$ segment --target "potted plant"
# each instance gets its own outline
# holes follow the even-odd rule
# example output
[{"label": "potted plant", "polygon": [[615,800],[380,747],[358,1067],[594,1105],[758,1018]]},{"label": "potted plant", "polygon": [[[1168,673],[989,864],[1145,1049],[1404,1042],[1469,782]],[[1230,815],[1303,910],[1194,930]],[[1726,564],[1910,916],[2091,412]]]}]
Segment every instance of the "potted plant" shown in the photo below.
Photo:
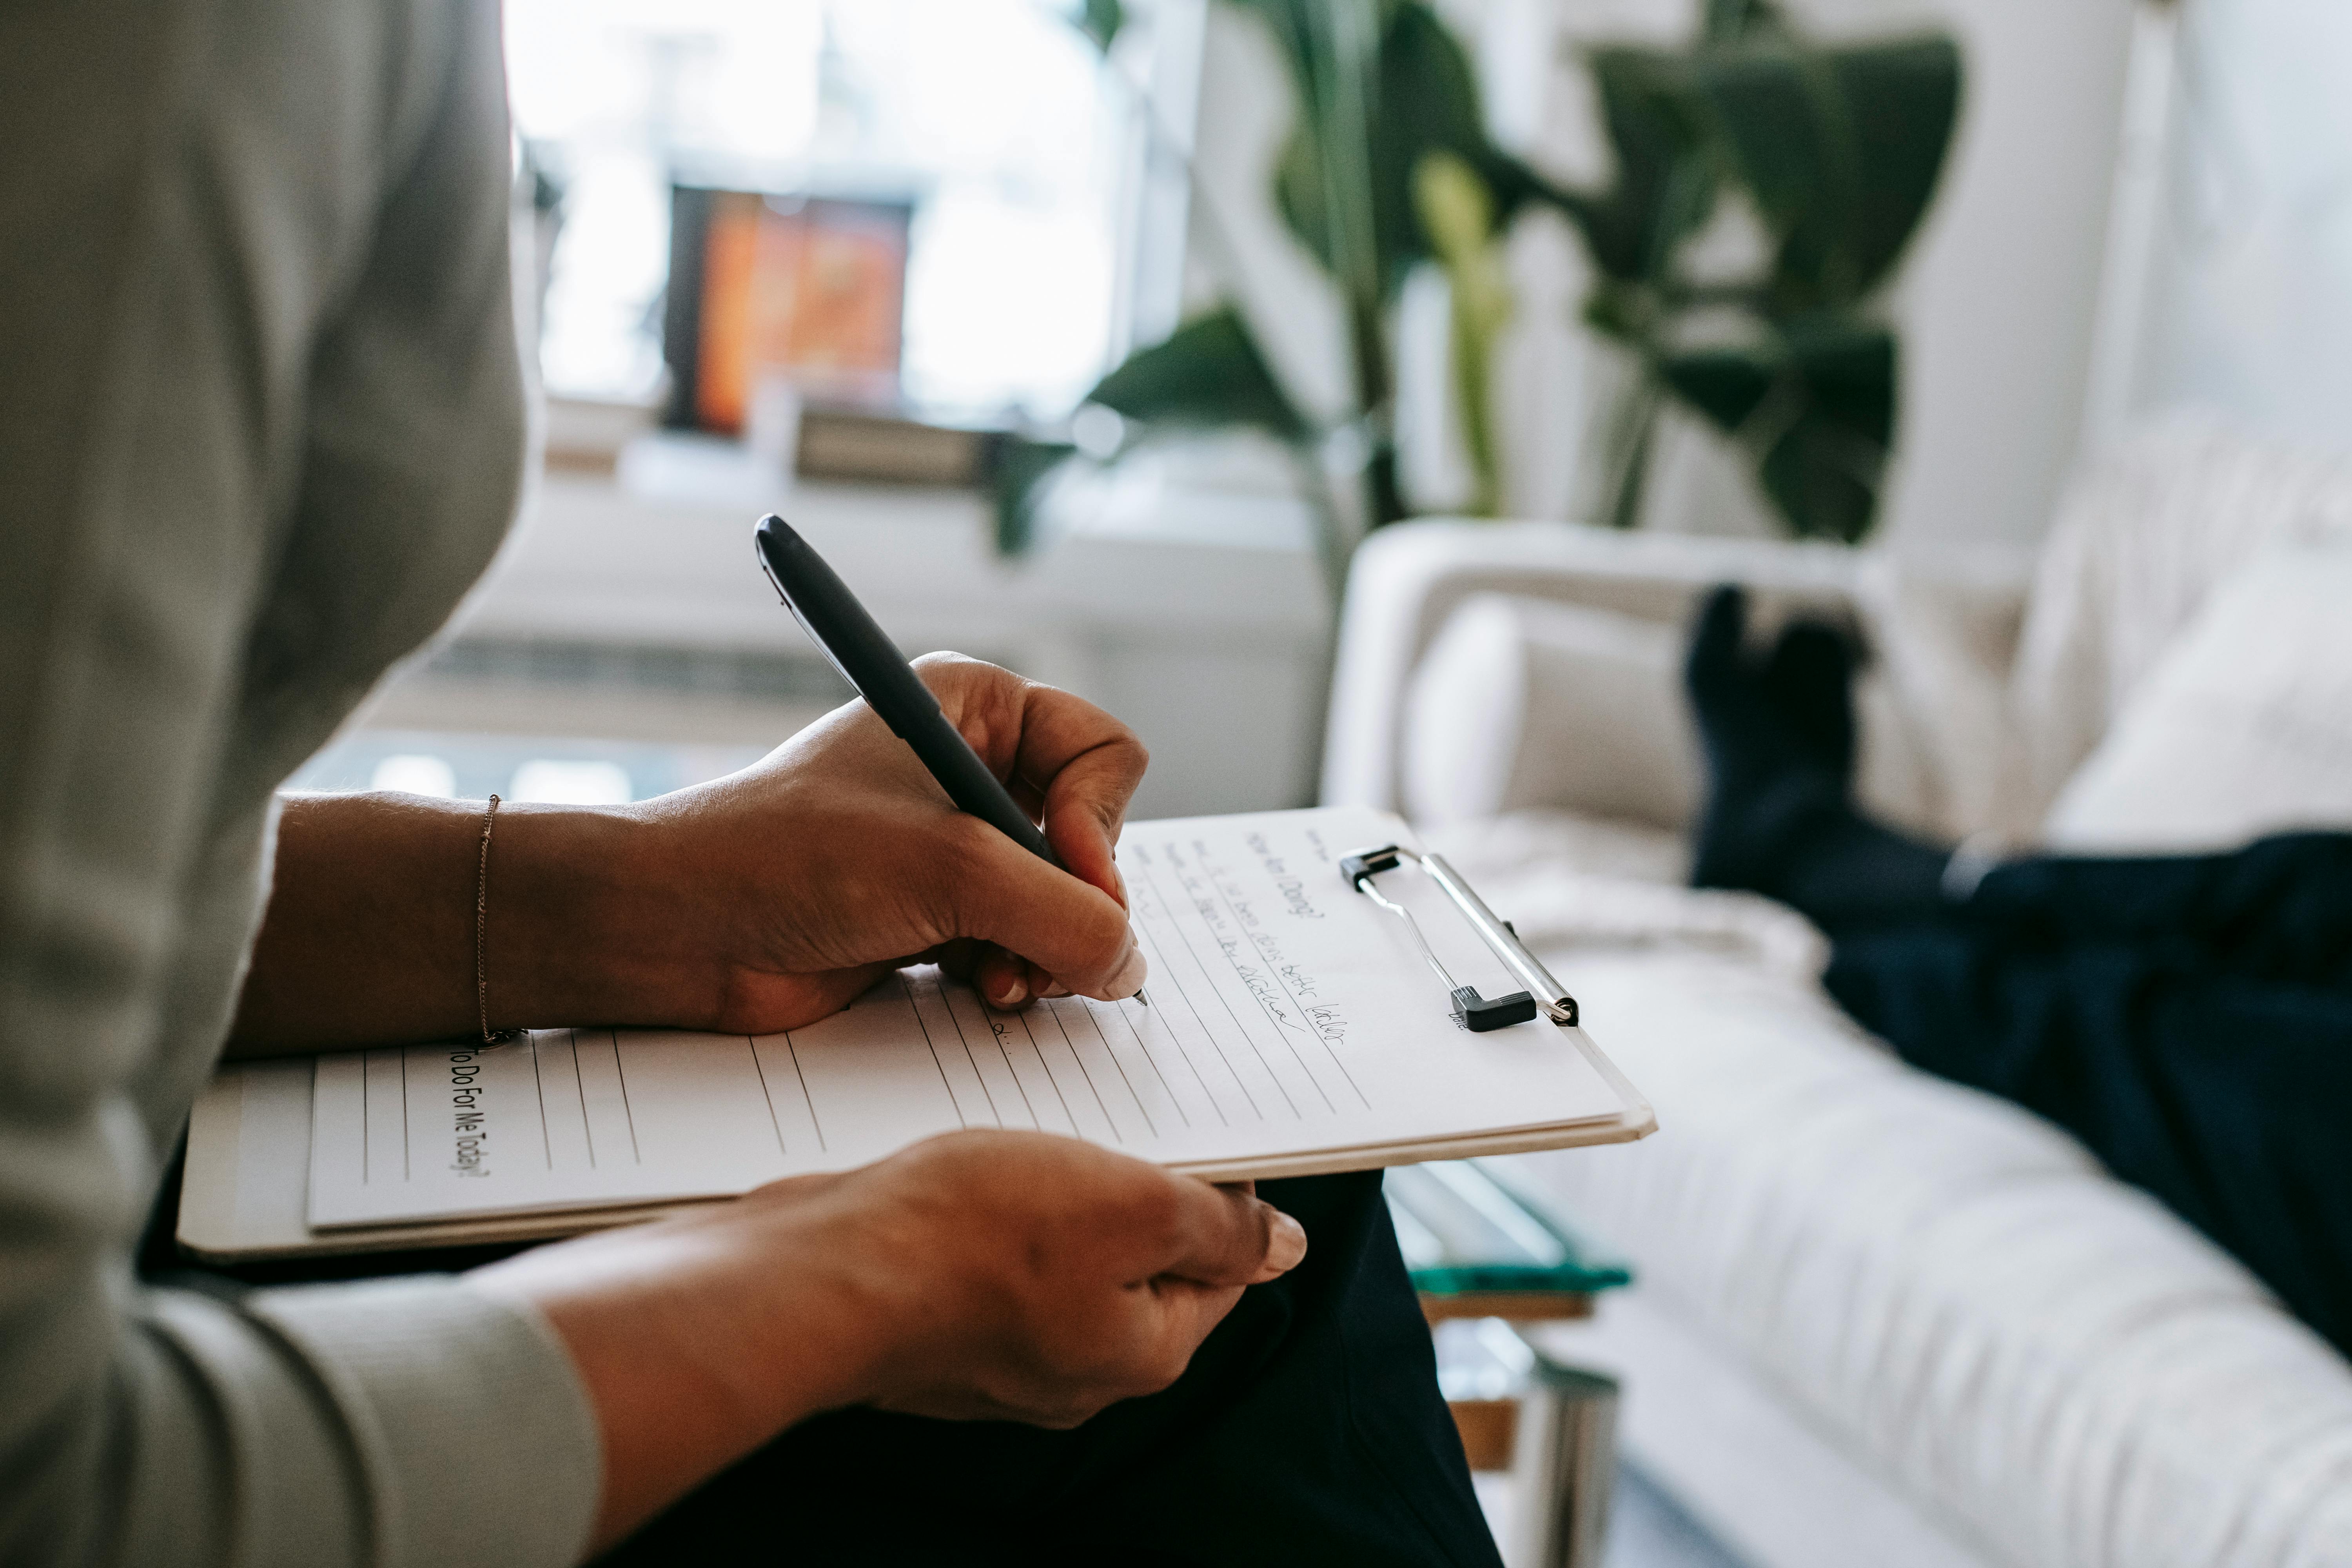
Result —
[{"label": "potted plant", "polygon": [[[1332,279],[1344,308],[1351,370],[1349,410],[1337,421],[1317,421],[1284,389],[1244,314],[1228,301],[1109,372],[1087,399],[1121,416],[1122,445],[1106,459],[1079,459],[1064,441],[1017,440],[1004,451],[999,472],[999,545],[1009,552],[1031,543],[1045,484],[1066,462],[1115,459],[1175,429],[1252,427],[1273,437],[1297,456],[1336,595],[1349,540],[1403,516],[1391,416],[1394,385],[1392,307],[1416,267],[1443,268],[1452,287],[1454,361],[1466,448],[1478,476],[1478,510],[1494,510],[1500,492],[1486,363],[1512,308],[1496,248],[1513,219],[1532,205],[1563,215],[1591,257],[1592,280],[1582,319],[1622,354],[1625,373],[1583,442],[1584,460],[1601,467],[1593,520],[1628,528],[1639,522],[1660,410],[1673,403],[1720,429],[1745,457],[1781,526],[1794,535],[1860,541],[1876,520],[1881,475],[1896,427],[1899,341],[1877,306],[1887,280],[1931,202],[1956,119],[1963,72],[1953,40],[1940,33],[1828,45],[1805,36],[1769,0],[1710,0],[1695,36],[1681,48],[1611,46],[1586,51],[1615,166],[1607,187],[1580,190],[1549,179],[1496,145],[1485,132],[1475,79],[1460,44],[1423,0],[1223,0],[1263,21],[1283,56],[1298,100],[1298,115],[1274,174],[1274,199],[1287,226]],[[1731,202],[1743,203],[1762,234],[1756,264],[1727,279],[1699,277],[1691,267],[1693,243]],[[1335,446],[1356,455],[1360,518],[1345,517],[1327,474]],[[1107,47],[1121,20],[1116,0],[1089,0],[1084,26]]]}]

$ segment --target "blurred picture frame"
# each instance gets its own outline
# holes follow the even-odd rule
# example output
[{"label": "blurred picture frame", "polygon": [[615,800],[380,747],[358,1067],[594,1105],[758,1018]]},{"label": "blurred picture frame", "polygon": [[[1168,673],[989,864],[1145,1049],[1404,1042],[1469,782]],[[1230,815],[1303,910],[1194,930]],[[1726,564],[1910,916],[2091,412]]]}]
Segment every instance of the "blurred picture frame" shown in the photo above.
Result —
[{"label": "blurred picture frame", "polygon": [[664,355],[671,375],[665,426],[730,436],[742,434],[762,380],[783,375],[813,404],[879,412],[895,409],[899,398],[907,270],[913,216],[912,202],[762,193],[680,184],[672,189],[671,268],[664,314]]}]

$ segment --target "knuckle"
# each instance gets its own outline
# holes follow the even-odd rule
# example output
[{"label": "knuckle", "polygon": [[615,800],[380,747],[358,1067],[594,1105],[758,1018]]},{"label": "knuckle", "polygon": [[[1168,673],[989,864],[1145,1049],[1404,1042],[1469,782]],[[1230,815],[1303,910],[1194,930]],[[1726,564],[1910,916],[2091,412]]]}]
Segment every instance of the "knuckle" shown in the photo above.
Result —
[{"label": "knuckle", "polygon": [[994,668],[971,657],[953,650],[935,650],[917,657],[910,662],[918,670],[925,673],[958,671],[966,668]]},{"label": "knuckle", "polygon": [[1000,679],[1019,679],[1000,667],[953,650],[939,650],[922,655],[910,662],[921,679],[937,692],[983,686]]},{"label": "knuckle", "polygon": [[1186,1238],[1188,1227],[1186,1207],[1172,1183],[1163,1180],[1143,1184],[1130,1203],[1132,1211],[1130,1222],[1136,1234],[1148,1238],[1156,1251],[1164,1256],[1178,1250]]}]

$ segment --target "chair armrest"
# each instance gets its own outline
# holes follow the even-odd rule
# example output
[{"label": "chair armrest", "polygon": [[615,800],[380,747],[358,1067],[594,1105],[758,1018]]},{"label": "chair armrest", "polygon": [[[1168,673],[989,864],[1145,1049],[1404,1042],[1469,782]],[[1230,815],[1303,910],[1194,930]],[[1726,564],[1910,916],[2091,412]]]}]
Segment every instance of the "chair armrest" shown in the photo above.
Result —
[{"label": "chair armrest", "polygon": [[1430,643],[1456,606],[1474,594],[1500,593],[1591,606],[1681,626],[1689,621],[1696,597],[1715,584],[1735,580],[1751,587],[1768,616],[1799,605],[1853,614],[1864,557],[1843,546],[1692,535],[1621,531],[1572,524],[1425,521],[1394,525],[1368,539],[1354,557],[1343,611],[1327,735],[1321,797],[1326,804],[1363,804],[1396,810],[1402,798],[1400,752],[1405,689]]}]

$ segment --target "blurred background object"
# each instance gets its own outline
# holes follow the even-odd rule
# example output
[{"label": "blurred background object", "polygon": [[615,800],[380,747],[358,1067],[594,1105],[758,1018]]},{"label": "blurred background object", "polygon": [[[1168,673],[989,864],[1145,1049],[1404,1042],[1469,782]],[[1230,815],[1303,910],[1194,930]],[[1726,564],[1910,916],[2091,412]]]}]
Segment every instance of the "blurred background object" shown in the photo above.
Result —
[{"label": "blurred background object", "polygon": [[[1336,584],[1349,540],[1407,514],[1397,449],[1396,307],[1420,270],[1448,292],[1452,410],[1470,470],[1469,511],[1494,515],[1503,498],[1491,364],[1514,305],[1501,255],[1512,223],[1532,209],[1564,216],[1581,240],[1592,278],[1580,319],[1622,352],[1613,388],[1589,414],[1580,521],[1639,523],[1661,402],[1675,398],[1732,438],[1787,531],[1856,542],[1871,530],[1895,416],[1896,338],[1874,306],[1936,191],[1958,105],[1961,67],[1954,41],[1937,33],[1837,47],[1818,45],[1768,0],[1708,0],[1691,42],[1676,50],[1616,44],[1584,51],[1615,168],[1606,186],[1559,184],[1494,143],[1466,53],[1431,7],[1410,1],[1369,10],[1343,0],[1265,0],[1251,6],[1282,51],[1300,106],[1272,180],[1283,220],[1343,297],[1351,398],[1337,424],[1322,423],[1285,392],[1239,306],[1248,289],[1226,258],[1227,302],[1133,356],[1092,390],[1087,401],[1122,416],[1130,443],[1165,427],[1246,426],[1297,448]],[[1010,515],[1030,512],[1024,492],[1053,470],[1011,472]],[[1351,515],[1319,466],[1356,478]],[[1003,538],[1017,550],[1028,535],[1016,525]]]},{"label": "blurred background object", "polygon": [[898,400],[902,368],[901,336],[912,207],[907,203],[772,195],[681,186],[672,189],[670,258],[663,346],[671,383],[668,424],[725,435],[745,435],[757,385],[780,374],[810,397],[860,406],[889,407]]},{"label": "blurred background object", "polygon": [[[668,210],[674,187],[764,194],[779,199],[767,243],[832,231],[808,201],[879,204],[906,211],[903,382],[908,395],[926,407],[992,415],[1011,405],[1061,414],[1118,348],[1114,303],[1132,246],[1130,134],[1106,97],[1093,47],[1051,8],[1023,0],[730,3],[646,4],[640,0],[520,0],[506,8],[511,94],[518,132],[563,193],[564,226],[553,252],[541,359],[551,395],[656,400],[663,373],[662,300],[675,244]],[[1159,40],[1143,26],[1124,45],[1129,58],[1146,58]],[[804,331],[831,311],[797,315]]]}]

